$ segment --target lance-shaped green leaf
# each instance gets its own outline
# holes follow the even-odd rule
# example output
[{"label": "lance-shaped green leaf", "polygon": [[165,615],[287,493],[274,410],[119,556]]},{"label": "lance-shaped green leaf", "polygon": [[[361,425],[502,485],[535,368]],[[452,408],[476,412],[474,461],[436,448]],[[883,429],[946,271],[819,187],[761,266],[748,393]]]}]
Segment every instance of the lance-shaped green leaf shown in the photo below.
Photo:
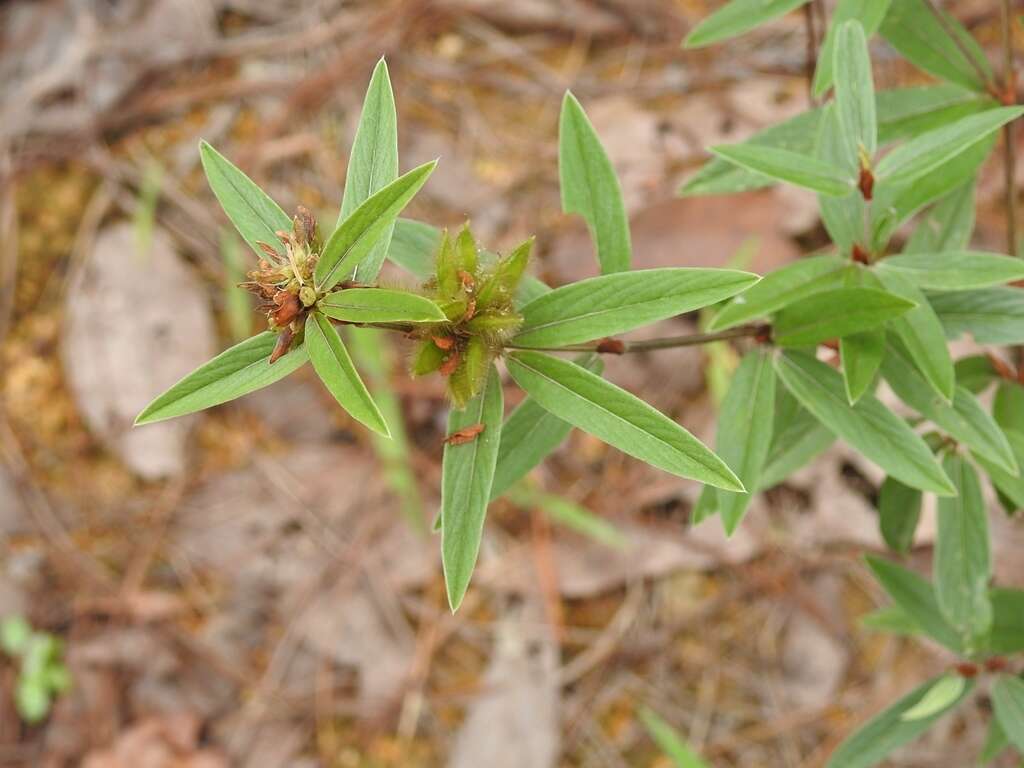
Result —
[{"label": "lance-shaped green leaf", "polygon": [[762,470],[770,448],[774,418],[775,390],[775,376],[769,351],[759,348],[745,355],[735,373],[719,413],[716,441],[717,451],[749,491],[740,493],[717,490],[717,508],[727,535],[731,535],[740,523],[748,507],[753,491],[759,487]]},{"label": "lance-shaped green leaf", "polygon": [[328,390],[347,413],[366,426],[385,437],[390,437],[390,431],[384,418],[355,368],[347,351],[337,331],[328,319],[315,311],[308,315],[305,325],[305,345],[315,371]]},{"label": "lance-shaped green leaf", "polygon": [[[885,90],[876,93],[876,113],[878,121],[878,141],[882,143],[915,136],[966,116],[996,106],[993,99],[953,85],[944,84]],[[775,181],[764,175],[740,167],[721,158],[712,158],[684,183],[680,190],[681,195],[727,194],[770,186]],[[801,113],[790,119],[759,131],[744,143],[780,148],[803,155],[813,154],[821,129],[821,121],[825,110],[815,109]],[[864,0],[876,6],[876,0]]]},{"label": "lance-shaped green leaf", "polygon": [[953,495],[955,489],[922,439],[903,421],[871,394],[866,394],[853,406],[849,405],[841,375],[829,366],[807,355],[798,353],[783,353],[776,358],[776,369],[782,382],[802,404],[833,432],[887,472],[910,486],[942,495]]},{"label": "lance-shaped green leaf", "polygon": [[904,254],[939,253],[964,250],[969,242],[975,221],[975,182],[972,180],[946,195],[922,216],[903,250]]},{"label": "lance-shaped green leaf", "polygon": [[932,388],[948,402],[953,400],[955,385],[955,376],[953,363],[945,337],[943,326],[926,297],[914,284],[903,275],[892,272],[873,272],[888,291],[914,302],[918,306],[890,322],[890,329],[902,342],[910,358]]},{"label": "lance-shaped green leaf", "polygon": [[1024,385],[1010,380],[1001,380],[995,394],[992,411],[994,419],[1002,428],[1015,431],[1024,434]]},{"label": "lance-shaped green leaf", "polygon": [[643,401],[578,365],[547,355],[535,352],[519,351],[507,357],[509,370],[516,382],[544,408],[624,452],[665,471],[732,491],[743,491],[744,487],[725,463],[685,429]]},{"label": "lance-shaped green leaf", "polygon": [[702,489],[697,501],[691,512],[689,521],[691,526],[695,526],[718,513],[718,489],[705,485]]},{"label": "lance-shaped green leaf", "polygon": [[[979,394],[1000,378],[988,355],[980,354],[962,358],[956,362],[954,366],[957,383],[972,393]],[[999,423],[998,415],[995,420]]]},{"label": "lance-shaped green leaf", "polygon": [[1008,472],[1015,473],[1018,468],[1011,447],[1002,431],[974,395],[962,387],[956,387],[952,403],[946,403],[930,388],[922,376],[915,370],[902,349],[893,344],[882,365],[883,376],[901,400],[934,423],[956,440],[993,462]]},{"label": "lance-shaped green leaf", "polygon": [[863,28],[865,37],[868,38],[876,32],[889,7],[890,0],[840,0],[837,4],[819,54],[813,84],[814,96],[821,97],[833,83],[833,61],[838,33],[845,22],[852,20],[859,22]]},{"label": "lance-shaped green leaf", "polygon": [[1005,655],[1024,651],[1024,590],[998,587],[990,590],[989,594],[992,607],[993,619],[989,637],[988,651],[995,654]]},{"label": "lance-shaped green leaf", "polygon": [[907,183],[894,185],[884,184],[875,186],[875,196],[872,205],[872,229],[873,247],[876,252],[881,252],[899,227],[927,205],[938,200],[965,184],[974,182],[982,165],[990,155],[999,134],[994,132],[944,164],[941,172],[931,173]]},{"label": "lance-shaped green leaf", "polygon": [[938,604],[946,619],[961,636],[968,651],[976,648],[978,640],[986,635],[992,623],[992,610],[988,595],[988,582],[991,575],[991,559],[986,509],[977,475],[972,466],[959,456],[948,456],[943,466],[957,488],[958,496],[939,499],[937,536],[933,566]]},{"label": "lance-shaped green leaf", "polygon": [[[991,74],[986,57],[969,33],[950,15],[940,10],[936,11],[945,18],[941,22],[926,4],[927,0],[893,0],[880,28],[880,33],[903,57],[923,70],[939,78],[976,91],[984,91]],[[946,29],[953,29],[957,39],[952,38]],[[969,50],[970,60],[961,49]],[[977,71],[980,67],[985,77]]]},{"label": "lance-shaped green leaf", "polygon": [[1000,107],[963,118],[951,124],[921,135],[901,145],[885,156],[878,162],[875,172],[876,183],[892,186],[903,185],[931,173],[953,159],[986,139],[1003,125],[1024,114],[1024,107]]},{"label": "lance-shaped green leaf", "polygon": [[987,765],[998,757],[1008,746],[1009,742],[1003,729],[996,717],[991,717],[989,724],[984,745],[978,759],[981,765]]},{"label": "lance-shaped green leaf", "polygon": [[920,288],[939,291],[958,291],[984,288],[1000,285],[1024,278],[1024,261],[999,254],[973,251],[949,251],[940,253],[917,253],[892,256],[879,262],[877,269],[881,271],[893,270],[900,272]]},{"label": "lance-shaped green leaf", "polygon": [[855,404],[860,398],[873,384],[885,353],[885,335],[882,330],[858,333],[842,337],[840,341],[840,352],[842,373],[848,399],[851,404]]},{"label": "lance-shaped green leaf", "polygon": [[368,256],[375,245],[392,226],[398,215],[424,184],[436,166],[437,161],[431,161],[411,170],[369,197],[336,229],[325,244],[316,266],[315,279],[319,290],[328,290],[342,280],[351,276],[360,262]]},{"label": "lance-shaped green leaf", "polygon": [[[497,498],[525,476],[563,443],[572,429],[571,424],[543,408],[534,398],[526,397],[511,413],[503,425],[497,465],[492,486],[492,500]],[[603,363],[599,356],[587,353],[574,362],[599,376],[603,370]]]},{"label": "lance-shaped green leaf", "polygon": [[930,294],[928,298],[935,313],[940,320],[948,338],[956,338],[965,332],[970,333],[978,343],[1003,345],[1024,343],[1024,290],[1013,287],[999,287],[969,291]]},{"label": "lance-shaped green leaf", "polygon": [[871,719],[840,744],[827,763],[825,768],[872,768],[878,765],[892,752],[922,735],[941,717],[959,703],[973,687],[973,681],[968,681],[963,690],[943,708],[924,717],[908,720],[904,719],[904,715],[918,705],[942,678],[938,677],[926,682]]},{"label": "lance-shaped green leaf", "polygon": [[374,450],[381,463],[382,474],[399,502],[404,516],[415,532],[422,533],[426,532],[422,500],[410,451],[410,443],[398,393],[392,388],[389,378],[395,366],[394,348],[386,341],[387,332],[376,328],[352,328],[344,339],[355,362],[364,372],[368,387],[392,433],[389,439],[372,432]]},{"label": "lance-shaped green leaf", "polygon": [[705,46],[740,35],[805,4],[808,0],[731,0],[727,4],[702,20],[690,33],[684,41],[683,46],[689,48],[696,48]]},{"label": "lance-shaped green leaf", "polygon": [[833,338],[838,338],[878,328],[888,321],[914,308],[913,302],[891,293],[871,288],[853,287],[836,289],[814,294],[790,305],[778,313],[773,328],[773,341],[780,347],[811,346]]},{"label": "lance-shaped green leaf", "polygon": [[358,323],[408,322],[413,323],[433,323],[446,322],[447,318],[435,302],[425,297],[405,291],[376,288],[353,288],[333,292],[320,301],[317,306],[322,313],[336,320]]},{"label": "lance-shaped green leaf", "polygon": [[209,184],[225,212],[243,238],[258,255],[263,256],[263,252],[257,243],[262,242],[272,245],[279,243],[276,231],[290,231],[292,224],[291,220],[277,204],[244,173],[205,141],[201,141],[199,147],[201,162]]},{"label": "lance-shaped green leaf", "polygon": [[841,23],[837,28],[833,67],[835,74],[835,105],[839,124],[845,140],[847,155],[856,163],[861,152],[866,153],[869,160],[873,157],[877,147],[877,128],[873,79],[865,32],[859,21],[849,20]]},{"label": "lance-shaped green leaf", "polygon": [[876,252],[883,252],[893,235],[902,224],[927,205],[938,200],[961,186],[974,180],[984,162],[991,153],[998,134],[993,133],[943,165],[941,172],[931,173],[905,184],[893,186],[886,184],[876,185],[871,211],[872,248]]},{"label": "lance-shaped green leaf", "polygon": [[[382,57],[375,67],[365,96],[362,110],[350,154],[339,217],[336,226],[340,227],[355,210],[373,194],[384,188],[398,177],[397,117],[395,103],[386,63]],[[394,226],[394,221],[385,228],[377,241],[355,271],[356,280],[366,283],[375,281],[388,250]]]},{"label": "lance-shaped green leaf", "polygon": [[1009,504],[1018,509],[1024,509],[1024,472],[1020,471],[1024,464],[1024,433],[1003,427],[1003,432],[1013,453],[1018,471],[1014,473],[1008,471],[1003,467],[977,452],[972,452],[972,456],[985,471],[995,486]]},{"label": "lance-shaped green leaf", "polygon": [[707,764],[695,753],[672,726],[653,711],[646,707],[640,710],[640,717],[647,731],[658,746],[672,762],[675,768],[708,768]]},{"label": "lance-shaped green leaf", "polygon": [[[865,248],[869,243],[865,229],[868,207],[859,189],[851,189],[843,198],[818,194],[818,202],[821,219],[831,239],[843,255],[851,255],[854,244]],[[860,156],[856,146],[846,138],[846,134],[840,124],[835,103],[829,103],[826,108],[815,153],[818,158],[837,167],[841,167],[852,176],[859,176]]]},{"label": "lance-shaped green leaf", "polygon": [[826,449],[835,441],[835,435],[812,414],[800,404],[785,386],[776,386],[776,398],[771,446],[762,472],[759,490],[767,489],[783,481]]},{"label": "lance-shaped green leaf", "polygon": [[[736,165],[723,158],[713,157],[682,185],[679,191],[681,195],[698,195],[727,194],[761,188],[774,184],[775,180],[764,175]],[[801,113],[790,119],[761,130],[747,140],[746,144],[784,149],[803,155],[811,154],[815,146],[823,111],[819,108]]]},{"label": "lance-shaped green leaf", "polygon": [[1017,677],[1008,675],[1004,675],[999,677],[992,689],[992,701],[995,714],[1008,740],[1018,750],[1024,752],[1024,681]]},{"label": "lance-shaped green leaf", "polygon": [[442,464],[442,497],[441,506],[442,560],[449,604],[453,612],[459,607],[467,590],[478,555],[501,438],[503,410],[503,394],[499,376],[492,364],[482,388],[463,410],[451,410],[448,425],[448,435],[482,425],[483,430],[467,442],[446,444]]},{"label": "lance-shaped green leaf", "polygon": [[596,515],[580,505],[558,495],[541,492],[522,483],[509,490],[508,497],[517,505],[541,510],[554,522],[610,547],[622,548],[628,545],[628,538],[614,525],[605,519]]},{"label": "lance-shaped green leaf", "polygon": [[918,489],[910,487],[891,477],[887,477],[880,487],[878,499],[879,527],[884,540],[891,549],[902,554],[909,552],[920,519],[922,495]]},{"label": "lance-shaped green leaf", "polygon": [[441,233],[439,229],[423,222],[404,218],[397,218],[388,251],[388,259],[422,281],[428,280],[434,273],[437,251],[440,243]]},{"label": "lance-shaped green leaf", "polygon": [[768,274],[752,287],[731,301],[714,316],[708,327],[710,331],[724,330],[749,321],[765,317],[807,296],[841,285],[850,263],[832,253],[796,261]]},{"label": "lance-shaped green leaf", "polygon": [[949,624],[940,610],[934,589],[930,583],[916,573],[886,560],[869,556],[866,561],[883,588],[896,605],[914,620],[926,634],[941,644],[959,654],[963,647],[959,633]]},{"label": "lance-shaped green leaf", "polygon": [[913,706],[902,713],[900,719],[906,722],[924,719],[943,712],[961,698],[967,683],[964,677],[954,672],[938,678],[921,699]]},{"label": "lance-shaped green leaf", "polygon": [[603,273],[619,272],[630,269],[631,253],[629,225],[618,180],[597,134],[580,104],[572,93],[567,91],[563,100],[559,124],[559,168],[562,206],[565,213],[577,213],[585,219],[596,247],[598,260]]},{"label": "lance-shaped green leaf", "polygon": [[757,282],[759,278],[755,274],[730,269],[663,268],[604,275],[571,283],[544,294],[522,308],[524,323],[515,339],[516,344],[543,347],[553,347],[587,341],[613,335],[713,304],[736,295]]},{"label": "lance-shaped green leaf", "polygon": [[918,624],[898,606],[892,605],[871,612],[860,617],[859,622],[862,628],[894,635],[911,637],[925,634]]},{"label": "lance-shaped green leaf", "polygon": [[847,195],[853,188],[853,182],[841,169],[808,155],[799,154],[788,150],[746,143],[730,145],[721,145],[709,148],[714,154],[746,169],[823,194],[840,197]]},{"label": "lance-shaped green leaf", "polygon": [[934,84],[884,90],[876,92],[876,101],[880,145],[903,139],[910,138],[998,105],[990,96],[949,84]]},{"label": "lance-shaped green leaf", "polygon": [[230,348],[189,374],[150,403],[137,417],[135,425],[151,423],[187,414],[230,401],[276,382],[298,369],[308,360],[306,351],[301,344],[271,365],[268,360],[277,342],[278,334],[265,331]]}]

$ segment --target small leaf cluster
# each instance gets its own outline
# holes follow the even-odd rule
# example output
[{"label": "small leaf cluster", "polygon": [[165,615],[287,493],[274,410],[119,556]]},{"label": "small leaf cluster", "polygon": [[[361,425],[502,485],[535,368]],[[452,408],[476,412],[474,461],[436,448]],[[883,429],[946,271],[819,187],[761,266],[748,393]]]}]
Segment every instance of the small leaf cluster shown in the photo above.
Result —
[{"label": "small leaf cluster", "polygon": [[36,631],[22,616],[6,616],[0,623],[0,649],[19,663],[14,695],[17,712],[26,723],[35,724],[41,721],[48,715],[55,697],[67,690],[71,683],[70,675],[62,659],[62,643],[50,633]]},{"label": "small leaf cluster", "polygon": [[467,223],[453,241],[445,230],[438,249],[435,274],[424,286],[425,292],[430,293],[448,321],[442,325],[417,329],[414,333],[422,339],[414,355],[412,370],[414,377],[439,371],[448,377],[448,393],[454,405],[460,409],[480,391],[491,363],[521,326],[523,319],[515,308],[514,298],[529,261],[533,240],[528,240],[511,251],[507,256],[496,259],[491,266],[485,266],[474,237]]}]

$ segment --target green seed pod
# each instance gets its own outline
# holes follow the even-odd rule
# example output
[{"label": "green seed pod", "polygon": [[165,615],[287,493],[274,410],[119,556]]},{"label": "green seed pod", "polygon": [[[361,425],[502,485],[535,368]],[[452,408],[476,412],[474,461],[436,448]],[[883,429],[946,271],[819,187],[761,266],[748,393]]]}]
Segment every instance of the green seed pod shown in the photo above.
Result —
[{"label": "green seed pod", "polygon": [[440,299],[455,299],[461,291],[461,281],[458,274],[459,268],[456,252],[446,230],[442,234],[441,242],[438,253],[436,265],[436,279]]},{"label": "green seed pod", "polygon": [[413,359],[412,370],[413,376],[425,376],[438,370],[446,357],[447,353],[436,346],[433,341],[427,340],[421,344],[417,350]]},{"label": "green seed pod", "polygon": [[317,297],[315,289],[308,285],[301,287],[299,294],[299,298],[304,307],[309,307],[316,303]]},{"label": "green seed pod", "polygon": [[475,276],[478,263],[478,250],[476,242],[467,222],[463,227],[458,236],[455,246],[458,268],[471,276]]},{"label": "green seed pod", "polygon": [[488,277],[483,280],[477,295],[478,306],[479,310],[507,308],[511,306],[515,291],[525,271],[533,247],[534,239],[530,238],[515,248],[506,256],[499,260]]},{"label": "green seed pod", "polygon": [[479,391],[486,377],[489,364],[493,356],[492,352],[484,340],[479,337],[471,337],[464,346],[460,363],[458,367],[449,378],[448,392],[455,406],[461,409]]},{"label": "green seed pod", "polygon": [[490,344],[500,344],[511,338],[522,324],[523,320],[522,316],[512,313],[491,311],[475,315],[465,326],[471,333],[481,336]]}]

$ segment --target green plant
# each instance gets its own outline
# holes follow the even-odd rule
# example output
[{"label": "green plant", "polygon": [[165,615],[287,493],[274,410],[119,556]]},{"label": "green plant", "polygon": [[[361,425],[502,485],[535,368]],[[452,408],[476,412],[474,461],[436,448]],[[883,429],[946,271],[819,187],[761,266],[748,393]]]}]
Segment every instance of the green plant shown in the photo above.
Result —
[{"label": "green plant", "polygon": [[46,717],[50,710],[54,697],[67,690],[71,682],[69,673],[62,660],[62,645],[59,639],[48,633],[33,630],[30,624],[21,616],[9,616],[0,621],[0,647],[5,653],[18,661],[18,673],[15,691],[15,706],[21,718],[30,724],[38,723]]},{"label": "green plant", "polygon": [[[431,162],[398,176],[395,106],[384,61],[374,70],[352,151],[338,225],[324,239],[308,211],[289,217],[236,167],[205,143],[199,149],[211,187],[240,234],[261,260],[246,286],[261,298],[271,329],[230,348],[158,397],[137,418],[140,425],[217,405],[276,381],[309,362],[343,409],[382,437],[390,434],[387,421],[355,369],[336,324],[356,338],[368,327],[401,333],[416,341],[412,375],[445,375],[452,404],[443,461],[442,502],[437,521],[450,606],[458,608],[472,577],[488,503],[510,490],[520,502],[549,507],[551,500],[524,492],[518,482],[578,427],[656,468],[705,483],[693,521],[718,516],[729,534],[742,522],[753,493],[777,485],[839,438],[887,472],[879,503],[881,534],[898,554],[910,546],[924,492],[940,498],[933,582],[882,558],[868,562],[895,605],[867,619],[875,629],[930,636],[963,658],[955,669],[912,692],[838,748],[830,767],[873,766],[966,698],[980,672],[994,676],[994,738],[1024,748],[1021,684],[1007,655],[1024,650],[1024,591],[990,587],[992,559],[980,477],[987,477],[1010,514],[1024,504],[1024,379],[996,352],[954,361],[947,340],[969,332],[982,345],[1024,344],[1024,292],[1011,284],[1024,278],[1024,260],[970,249],[977,170],[1020,114],[1011,74],[1000,84],[970,34],[926,0],[839,0],[815,70],[813,92],[830,100],[741,144],[711,148],[715,156],[684,185],[682,194],[722,194],[787,182],[816,192],[831,247],[762,277],[735,269],[630,269],[631,243],[621,192],[608,158],[577,99],[566,93],[559,122],[559,167],[564,211],[582,216],[591,233],[602,275],[552,289],[527,273],[531,239],[502,257],[479,249],[468,225],[455,235],[398,216],[434,170]],[[713,343],[734,345],[739,360],[725,387],[714,453],[672,419],[602,377],[599,356]],[[722,41],[803,5],[806,0],[733,0],[694,30],[689,45]],[[875,92],[867,42],[875,31],[939,84]],[[637,342],[615,338],[629,330],[696,310],[709,320],[701,333]],[[409,289],[379,288],[376,275],[386,257],[420,281]],[[505,418],[499,358],[527,398]],[[903,403],[895,412],[874,394],[883,380]],[[732,366],[718,345],[718,387]],[[995,388],[994,407],[987,408],[978,395]],[[831,349],[839,354],[834,367],[817,356]],[[1013,221],[1015,194],[1007,193],[1008,218]]]},{"label": "green plant", "polygon": [[653,740],[671,761],[676,768],[708,768],[707,764],[697,755],[674,728],[653,710],[645,708],[640,711],[640,717],[641,721]]}]

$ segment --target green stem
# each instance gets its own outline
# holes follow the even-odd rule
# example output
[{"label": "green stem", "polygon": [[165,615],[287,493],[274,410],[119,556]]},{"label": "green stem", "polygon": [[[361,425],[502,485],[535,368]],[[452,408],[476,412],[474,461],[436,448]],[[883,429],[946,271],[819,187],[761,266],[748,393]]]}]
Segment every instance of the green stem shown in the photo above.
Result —
[{"label": "green stem", "polygon": [[605,341],[556,347],[540,347],[510,343],[505,345],[505,349],[554,352],[595,352],[611,354],[622,354],[701,345],[725,340],[741,338],[753,338],[766,335],[769,331],[769,325],[751,324],[711,333],[699,333],[639,341],[624,341],[616,340],[613,345]]}]

